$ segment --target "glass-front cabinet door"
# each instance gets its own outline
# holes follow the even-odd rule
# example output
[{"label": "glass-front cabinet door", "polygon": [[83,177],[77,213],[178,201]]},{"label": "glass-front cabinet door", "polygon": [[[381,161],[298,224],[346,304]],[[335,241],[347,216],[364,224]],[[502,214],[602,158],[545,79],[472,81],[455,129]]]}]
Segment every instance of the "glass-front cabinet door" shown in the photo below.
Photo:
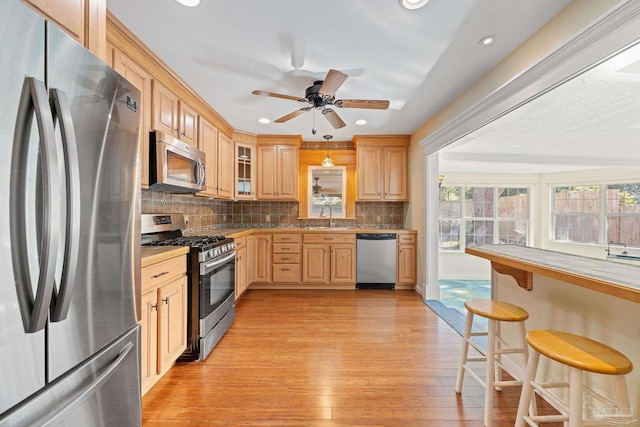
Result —
[{"label": "glass-front cabinet door", "polygon": [[256,198],[255,185],[256,157],[255,159],[256,150],[254,145],[236,142],[235,147],[235,197],[238,199],[252,200]]}]

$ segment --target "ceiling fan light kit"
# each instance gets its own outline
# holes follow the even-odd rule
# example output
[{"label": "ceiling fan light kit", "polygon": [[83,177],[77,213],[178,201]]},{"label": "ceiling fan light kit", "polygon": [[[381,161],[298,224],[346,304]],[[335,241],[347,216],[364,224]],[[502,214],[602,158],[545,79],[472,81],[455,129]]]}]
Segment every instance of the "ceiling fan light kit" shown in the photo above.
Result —
[{"label": "ceiling fan light kit", "polygon": [[265,96],[290,100],[311,104],[311,106],[302,108],[275,120],[274,123],[283,123],[313,109],[321,110],[322,114],[335,129],[339,129],[347,125],[330,106],[341,108],[348,108],[371,109],[386,110],[389,106],[389,100],[362,100],[358,99],[342,100],[335,100],[335,92],[341,87],[348,77],[345,73],[332,69],[327,74],[324,80],[318,80],[306,89],[304,98],[259,90],[254,90],[252,94],[260,96]]}]

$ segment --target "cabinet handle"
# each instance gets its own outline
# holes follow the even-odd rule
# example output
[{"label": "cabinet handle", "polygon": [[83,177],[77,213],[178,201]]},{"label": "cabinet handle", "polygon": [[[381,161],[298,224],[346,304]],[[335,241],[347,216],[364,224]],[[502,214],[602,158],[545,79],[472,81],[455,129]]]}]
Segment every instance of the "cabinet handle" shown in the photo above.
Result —
[{"label": "cabinet handle", "polygon": [[281,240],[285,241],[286,240],[287,241],[291,239],[289,238],[281,238]]},{"label": "cabinet handle", "polygon": [[163,302],[167,305],[169,305],[169,298],[167,297],[165,298],[163,298],[162,301]]},{"label": "cabinet handle", "polygon": [[282,260],[290,260],[290,258],[286,257],[288,258],[282,258]]},{"label": "cabinet handle", "polygon": [[282,268],[282,271],[290,271],[290,268]]},{"label": "cabinet handle", "polygon": [[330,241],[334,240],[334,238],[330,238],[326,237],[323,239],[326,241]]},{"label": "cabinet handle", "polygon": [[179,128],[175,128],[175,132],[179,134]]},{"label": "cabinet handle", "polygon": [[153,276],[151,277],[154,278],[158,278],[164,275],[169,274],[169,271],[165,271],[165,272],[160,273]]},{"label": "cabinet handle", "polygon": [[181,133],[183,134],[181,135],[186,136],[186,133],[184,132]]},{"label": "cabinet handle", "polygon": [[153,304],[152,303],[151,308],[156,310],[157,312],[158,308],[158,304],[156,303],[157,304]]}]

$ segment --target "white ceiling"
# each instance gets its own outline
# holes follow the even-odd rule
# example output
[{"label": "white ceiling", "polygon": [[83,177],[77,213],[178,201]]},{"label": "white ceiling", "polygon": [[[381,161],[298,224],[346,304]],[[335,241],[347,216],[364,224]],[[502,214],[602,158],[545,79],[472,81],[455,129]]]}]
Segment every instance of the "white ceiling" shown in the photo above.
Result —
[{"label": "white ceiling", "polygon": [[444,172],[480,172],[543,173],[615,167],[640,167],[640,44],[621,53],[463,138],[440,151],[440,169]]},{"label": "white ceiling", "polygon": [[[432,0],[422,9],[411,11],[401,8],[399,0],[203,0],[197,8],[184,7],[171,0],[106,0],[108,8],[236,129],[258,134],[301,134],[305,141],[321,141],[324,134],[334,135],[334,141],[350,140],[354,134],[410,134],[491,68],[571,1],[563,0]],[[350,77],[336,93],[336,99],[389,99],[391,107],[385,111],[374,110],[336,109],[348,126],[335,131],[321,114],[315,114],[315,137],[311,131],[314,126],[314,112],[309,112],[282,124],[259,124],[258,118],[265,117],[274,120],[307,105],[295,101],[255,96],[250,93],[256,89],[298,96],[315,80],[322,79],[331,68],[346,72]],[[477,41],[488,35],[497,35],[496,42],[488,46],[480,46]],[[368,121],[368,125],[358,126],[353,123],[362,117]]]}]

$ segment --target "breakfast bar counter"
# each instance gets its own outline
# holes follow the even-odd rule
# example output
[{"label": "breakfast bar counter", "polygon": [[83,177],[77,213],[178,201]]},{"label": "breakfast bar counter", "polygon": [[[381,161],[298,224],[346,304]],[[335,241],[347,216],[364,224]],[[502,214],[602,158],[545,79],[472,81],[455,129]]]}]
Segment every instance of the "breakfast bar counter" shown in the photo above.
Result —
[{"label": "breakfast bar counter", "polygon": [[529,290],[533,288],[533,274],[541,275],[606,294],[634,302],[640,303],[640,266],[619,263],[602,259],[591,258],[529,247],[512,245],[479,245],[465,248],[466,253],[487,259],[491,262],[492,269],[499,273],[511,275],[522,288]]}]

